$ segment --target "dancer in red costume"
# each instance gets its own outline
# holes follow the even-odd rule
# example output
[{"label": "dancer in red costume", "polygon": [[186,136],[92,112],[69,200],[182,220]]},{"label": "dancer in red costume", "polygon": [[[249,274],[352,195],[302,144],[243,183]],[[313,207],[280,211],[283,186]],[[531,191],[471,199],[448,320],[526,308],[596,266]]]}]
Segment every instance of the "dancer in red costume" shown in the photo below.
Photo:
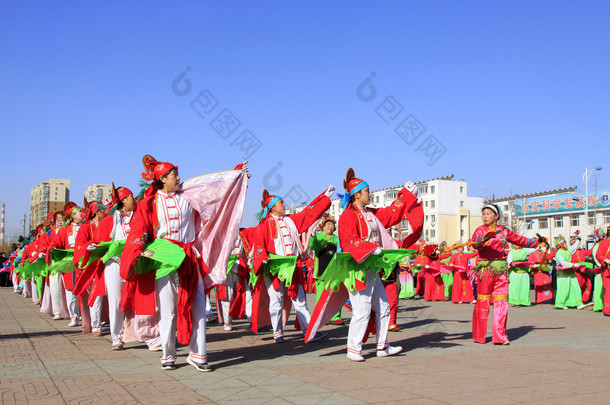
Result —
[{"label": "dancer in red costume", "polygon": [[464,247],[459,247],[454,255],[451,256],[449,263],[453,268],[454,276],[451,301],[454,303],[475,303],[474,298],[474,294],[471,280],[469,276],[470,270],[468,261],[474,258],[479,254],[475,252],[464,253]]},{"label": "dancer in red costume", "polygon": [[[339,220],[338,232],[340,245],[344,252],[349,253],[357,263],[363,263],[369,256],[381,254],[383,248],[397,248],[397,242],[389,236],[386,229],[397,224],[406,217],[415,231],[401,242],[402,246],[409,247],[420,237],[423,223],[423,210],[419,201],[421,197],[420,191],[414,184],[409,182],[399,191],[397,199],[388,207],[369,210],[370,196],[368,183],[356,177],[352,168],[347,171],[344,187],[346,192],[344,199],[345,209]],[[399,346],[391,347],[387,341],[389,322],[389,302],[378,269],[371,269],[365,273],[365,280],[356,280],[356,288],[348,291],[352,309],[352,319],[349,326],[347,346],[347,358],[353,361],[365,361],[361,353],[363,340],[367,332],[372,309],[377,333],[377,356],[382,357],[398,354],[403,348]]]},{"label": "dancer in red costume", "polygon": [[[143,179],[152,182],[145,192],[134,216],[121,258],[120,273],[122,278],[133,281],[136,286],[132,294],[124,295],[123,308],[134,309],[136,315],[155,315],[157,303],[160,315],[159,328],[163,354],[161,360],[162,369],[171,370],[175,368],[176,354],[176,341],[189,347],[188,363],[201,372],[212,371],[207,361],[206,338],[206,287],[210,288],[215,283],[226,283],[226,271],[233,242],[238,235],[247,184],[247,165],[241,164],[232,171],[216,173],[191,179],[181,184],[177,166],[170,163],[157,161],[149,154],[142,159],[145,170],[142,174]],[[155,252],[144,248],[145,244],[152,243],[156,239],[164,239],[178,246],[184,251],[185,257],[177,270],[156,278],[155,270],[135,275],[135,263],[141,255],[153,258]]]},{"label": "dancer in red costume", "polygon": [[606,316],[610,316],[610,238],[606,237],[599,244],[595,257],[601,265],[601,273],[604,292],[603,299],[603,314]]},{"label": "dancer in red costume", "polygon": [[95,336],[102,336],[101,318],[103,302],[104,302],[105,290],[103,272],[103,264],[99,259],[88,265],[90,251],[94,250],[94,235],[101,221],[104,217],[106,207],[94,201],[88,203],[85,199],[85,211],[86,218],[76,237],[73,262],[79,273],[76,278],[73,293],[79,297],[80,301],[83,334],[91,332]]},{"label": "dancer in red costume", "polygon": [[[66,216],[70,221],[68,225],[60,229],[58,233],[52,239],[49,246],[49,250],[57,249],[74,250],[76,237],[85,217],[85,212],[74,204],[65,211]],[[74,327],[79,325],[80,309],[77,296],[72,293],[74,286],[76,275],[75,271],[63,273],[63,279],[69,313],[71,321],[67,326]]]},{"label": "dancer in red costume", "polygon": [[[283,343],[284,339],[283,320],[284,294],[288,294],[295,308],[299,325],[303,331],[307,330],[311,316],[307,304],[303,286],[305,282],[303,271],[299,268],[295,270],[292,276],[290,289],[286,287],[286,280],[281,281],[277,274],[273,274],[266,269],[264,265],[269,259],[271,254],[282,256],[297,256],[306,251],[308,244],[304,247],[299,235],[305,232],[310,232],[309,228],[316,223],[330,206],[330,197],[334,193],[335,187],[331,185],[301,212],[290,215],[285,215],[285,205],[283,200],[280,196],[270,195],[265,189],[263,193],[261,220],[255,231],[253,246],[253,270],[257,276],[264,276],[264,286],[260,279],[256,287],[252,310],[258,311],[261,293],[260,288],[266,288],[269,298],[269,312],[273,329],[273,336],[276,343]],[[315,341],[323,338],[326,334],[321,333],[315,336]],[[258,328],[257,321],[251,325],[255,333]]]},{"label": "dancer in red costume", "polygon": [[523,236],[514,233],[507,228],[496,224],[501,217],[501,209],[496,204],[486,204],[482,210],[483,225],[476,229],[471,239],[479,253],[480,261],[477,266],[477,275],[479,279],[477,300],[473,313],[473,341],[480,343],[485,343],[490,300],[493,295],[493,303],[494,309],[492,343],[505,345],[509,344],[506,330],[508,307],[508,280],[506,259],[507,255],[505,250],[509,242],[524,247],[536,247],[538,243],[544,240],[542,237],[529,239]]}]

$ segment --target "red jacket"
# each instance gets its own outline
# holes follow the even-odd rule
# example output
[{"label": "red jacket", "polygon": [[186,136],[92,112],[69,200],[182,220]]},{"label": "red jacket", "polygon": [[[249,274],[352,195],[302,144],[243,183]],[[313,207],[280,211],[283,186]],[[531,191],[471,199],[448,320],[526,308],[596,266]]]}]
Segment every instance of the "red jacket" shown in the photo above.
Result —
[{"label": "red jacket", "polygon": [[[274,240],[277,236],[277,226],[273,217],[269,215],[261,221],[255,230],[253,241],[253,270],[256,275],[260,275],[263,268],[263,261],[269,259],[269,253],[276,254]],[[314,224],[331,205],[330,199],[322,193],[317,197],[302,211],[288,216],[294,223],[299,233],[307,231],[310,226]]]},{"label": "red jacket", "polygon": [[[340,217],[338,230],[339,242],[342,250],[347,253],[350,253],[355,260],[360,263],[379,245],[364,240],[368,237],[368,226],[366,220],[360,210],[352,204],[349,204]],[[415,231],[402,241],[402,247],[406,248],[412,245],[420,237],[423,226],[423,210],[420,204],[417,203],[417,198],[404,187],[400,191],[397,199],[388,207],[376,209],[369,209],[380,221],[384,228],[388,228],[397,224],[406,217],[412,225]],[[418,204],[420,208],[415,208]]]}]

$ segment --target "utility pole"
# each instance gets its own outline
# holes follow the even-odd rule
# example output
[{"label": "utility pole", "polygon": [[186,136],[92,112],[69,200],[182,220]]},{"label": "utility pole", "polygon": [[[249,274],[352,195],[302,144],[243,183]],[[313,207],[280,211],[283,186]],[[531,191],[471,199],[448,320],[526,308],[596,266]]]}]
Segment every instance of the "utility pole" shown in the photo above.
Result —
[{"label": "utility pole", "polygon": [[[595,167],[597,168],[590,169],[586,168],[583,177],[583,181],[585,184],[585,222],[586,226],[590,229],[588,214],[589,199],[588,192],[588,181],[590,176],[594,171],[598,171],[602,170],[602,167]],[[595,227],[596,221],[595,214],[596,214],[597,196],[596,194],[597,190],[596,181],[595,183],[595,196],[594,203],[595,201],[594,210],[594,217],[593,226],[594,224],[593,232],[595,232]],[[596,179],[597,181],[597,176]]]},{"label": "utility pole", "polygon": [[2,204],[0,228],[0,245],[4,245],[5,239],[5,205],[3,202]]}]

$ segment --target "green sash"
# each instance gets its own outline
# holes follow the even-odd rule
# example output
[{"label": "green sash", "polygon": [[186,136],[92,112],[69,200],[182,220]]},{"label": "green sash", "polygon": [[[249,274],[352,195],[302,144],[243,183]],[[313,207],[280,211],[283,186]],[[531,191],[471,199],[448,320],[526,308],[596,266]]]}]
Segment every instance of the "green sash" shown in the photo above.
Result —
[{"label": "green sash", "polygon": [[358,264],[349,253],[336,253],[331,260],[325,271],[319,279],[323,282],[324,289],[329,290],[337,291],[342,283],[349,290],[354,290],[356,286],[356,280],[365,282],[367,271],[374,271],[376,275],[380,269],[385,270],[382,279],[387,279],[390,275],[396,264],[413,254],[416,250],[404,249],[388,249],[382,251],[382,255],[372,255],[362,263]]},{"label": "green sash", "polygon": [[[264,274],[269,274],[276,277],[282,281],[284,281],[286,287],[291,287],[293,275],[296,268],[297,256],[281,256],[270,253],[268,262],[264,264],[264,268],[263,270]],[[253,287],[256,286],[259,276],[257,276],[251,271],[249,284]]]}]

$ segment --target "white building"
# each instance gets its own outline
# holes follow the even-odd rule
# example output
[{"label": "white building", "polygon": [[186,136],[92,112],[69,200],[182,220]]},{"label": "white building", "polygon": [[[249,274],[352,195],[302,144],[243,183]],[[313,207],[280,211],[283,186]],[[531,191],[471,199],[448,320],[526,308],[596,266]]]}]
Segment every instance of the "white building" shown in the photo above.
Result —
[{"label": "white building", "polygon": [[56,179],[52,178],[47,181],[40,183],[31,190],[30,213],[30,228],[33,229],[44,221],[48,213],[57,210],[62,210],[64,205],[70,198],[70,180],[66,179]]},{"label": "white building", "polygon": [[84,194],[84,196],[88,202],[96,201],[101,203],[107,197],[111,195],[112,189],[111,185],[107,184],[93,184],[92,186],[88,187]]},{"label": "white building", "polygon": [[[422,237],[430,243],[438,243],[445,241],[449,244],[468,239],[476,227],[482,224],[481,211],[484,199],[480,197],[468,197],[467,192],[467,182],[463,180],[453,180],[452,175],[416,182],[422,193],[425,219]],[[379,208],[389,206],[396,198],[403,185],[371,191],[371,208]],[[401,239],[410,232],[408,221],[404,220],[398,226],[392,227],[389,231],[394,238]],[[340,207],[341,200],[337,198],[332,200],[329,212],[337,221],[342,211]],[[305,205],[299,205],[287,209],[287,214],[295,213],[304,209]],[[403,237],[399,236],[402,231]]]},{"label": "white building", "polygon": [[[489,201],[498,204],[505,213],[504,223],[514,231],[529,237],[535,236],[537,233],[551,239],[561,235],[567,238],[578,230],[583,235],[588,238],[592,235],[595,229],[610,227],[610,192],[604,191],[591,194],[586,198],[587,209],[585,210],[585,198],[584,194],[576,191],[576,187],[565,188],[522,195],[514,195]],[[587,222],[585,218],[585,211],[587,212]]]}]

